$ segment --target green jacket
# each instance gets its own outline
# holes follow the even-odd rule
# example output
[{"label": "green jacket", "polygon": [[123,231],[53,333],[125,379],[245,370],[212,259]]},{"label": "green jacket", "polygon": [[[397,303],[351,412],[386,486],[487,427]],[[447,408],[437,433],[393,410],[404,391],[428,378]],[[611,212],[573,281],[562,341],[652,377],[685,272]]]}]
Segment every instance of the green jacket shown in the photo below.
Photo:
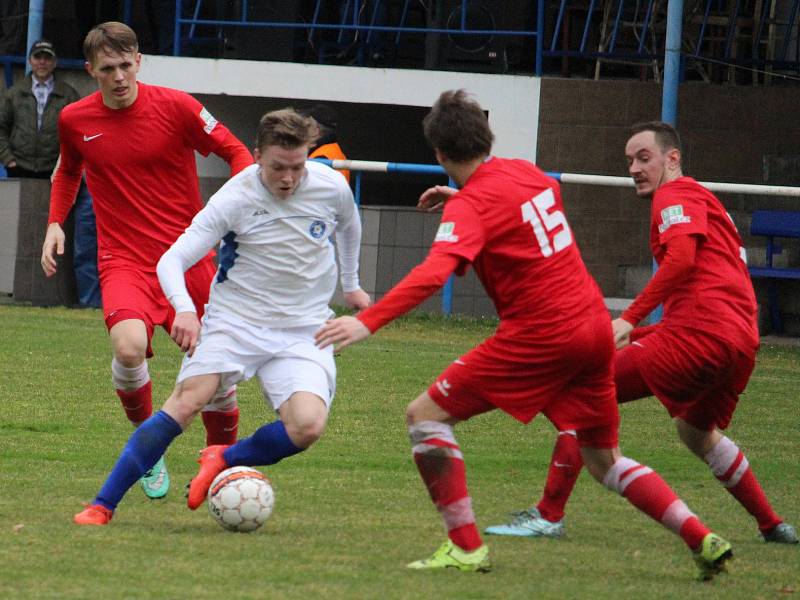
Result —
[{"label": "green jacket", "polygon": [[37,130],[37,106],[36,99],[32,91],[32,75],[28,75],[5,92],[0,100],[0,162],[5,165],[15,159],[18,167],[33,171],[51,171],[55,166],[59,153],[57,122],[59,113],[66,105],[79,99],[79,94],[72,86],[60,80],[56,72],[53,92],[49,96],[43,113],[41,130]]}]

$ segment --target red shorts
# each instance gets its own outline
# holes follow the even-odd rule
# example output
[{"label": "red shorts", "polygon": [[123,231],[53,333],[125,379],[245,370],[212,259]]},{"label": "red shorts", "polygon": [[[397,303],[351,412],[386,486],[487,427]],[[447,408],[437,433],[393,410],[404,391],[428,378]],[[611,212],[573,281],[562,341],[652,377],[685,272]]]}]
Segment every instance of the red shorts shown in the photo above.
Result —
[{"label": "red shorts", "polygon": [[608,313],[599,314],[578,324],[560,338],[540,339],[535,330],[521,331],[502,323],[496,334],[451,364],[428,390],[428,395],[447,413],[461,420],[498,408],[524,423],[530,422],[539,412],[543,412],[562,429],[576,429],[583,444],[598,447],[616,447],[619,419],[612,370],[614,347]]},{"label": "red shorts", "polygon": [[[174,309],[164,295],[155,272],[146,272],[126,264],[102,264],[99,274],[105,323],[108,330],[121,321],[129,319],[142,320],[146,324],[148,340],[147,356],[151,357],[153,353],[150,343],[155,327],[161,325],[169,334],[175,314]],[[210,257],[205,257],[185,273],[187,289],[194,302],[198,317],[202,317],[216,269],[214,262]]]},{"label": "red shorts", "polygon": [[[709,431],[715,428],[724,429],[729,425],[740,395],[747,385],[755,364],[755,354],[744,352],[715,337],[698,330],[675,327],[655,327],[652,333],[640,338],[616,354],[615,367],[619,401],[623,402],[654,394],[673,417],[678,417],[698,429]],[[637,378],[644,385],[636,385]]]}]

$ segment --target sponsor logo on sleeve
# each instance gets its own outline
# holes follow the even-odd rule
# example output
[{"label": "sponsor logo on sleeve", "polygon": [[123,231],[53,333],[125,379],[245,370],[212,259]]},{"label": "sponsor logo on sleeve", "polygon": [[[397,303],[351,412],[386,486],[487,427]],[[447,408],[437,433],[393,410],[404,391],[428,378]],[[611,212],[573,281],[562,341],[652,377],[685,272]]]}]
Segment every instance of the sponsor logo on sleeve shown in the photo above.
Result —
[{"label": "sponsor logo on sleeve", "polygon": [[434,242],[457,242],[459,238],[454,234],[455,224],[454,222],[442,222],[437,231]]},{"label": "sponsor logo on sleeve", "polygon": [[214,129],[217,126],[218,122],[211,114],[207,109],[203,107],[199,115],[201,119],[205,124],[204,129],[205,133],[210,134]]},{"label": "sponsor logo on sleeve", "polygon": [[664,208],[661,212],[661,217],[662,223],[658,226],[659,233],[663,233],[668,230],[671,226],[678,224],[691,223],[691,217],[684,215],[682,205],[674,205]]}]

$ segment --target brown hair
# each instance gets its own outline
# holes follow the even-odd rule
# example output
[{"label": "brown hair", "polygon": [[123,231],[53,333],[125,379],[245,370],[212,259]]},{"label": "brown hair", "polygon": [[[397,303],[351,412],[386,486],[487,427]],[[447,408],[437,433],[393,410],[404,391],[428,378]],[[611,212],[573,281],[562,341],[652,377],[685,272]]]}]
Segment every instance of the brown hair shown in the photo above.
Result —
[{"label": "brown hair", "polygon": [[676,129],[671,125],[662,121],[651,121],[634,124],[630,129],[630,137],[642,132],[650,131],[654,133],[655,140],[662,152],[666,152],[673,149],[681,150],[681,143],[679,135]]},{"label": "brown hair", "polygon": [[92,62],[100,50],[117,54],[129,52],[138,52],[138,41],[135,32],[124,23],[110,21],[95,26],[86,36],[83,43],[83,53],[87,61]]},{"label": "brown hair", "polygon": [[465,162],[485,156],[490,153],[494,137],[488,123],[488,119],[479,104],[468,96],[464,89],[443,92],[423,121],[424,135],[429,144],[447,158],[455,162]]},{"label": "brown hair", "polygon": [[288,149],[294,149],[304,145],[311,145],[315,140],[316,129],[314,121],[311,117],[304,116],[291,108],[287,108],[269,112],[261,117],[256,138],[256,148],[261,150],[268,146],[276,145]]}]

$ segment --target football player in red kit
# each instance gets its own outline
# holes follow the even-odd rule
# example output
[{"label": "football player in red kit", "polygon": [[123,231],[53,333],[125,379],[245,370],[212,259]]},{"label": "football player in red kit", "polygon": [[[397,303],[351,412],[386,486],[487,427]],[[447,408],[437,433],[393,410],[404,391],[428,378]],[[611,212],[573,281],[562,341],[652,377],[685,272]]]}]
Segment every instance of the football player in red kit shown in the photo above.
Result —
[{"label": "football player in red kit", "polygon": [[328,322],[317,334],[317,344],[345,346],[364,339],[435,292],[453,272],[461,275],[471,265],[495,305],[501,320],[495,334],[450,365],[431,386],[406,408],[414,461],[448,532],[448,539],[431,557],[408,564],[411,569],[455,568],[466,571],[487,571],[490,567],[488,548],[480,538],[466,485],[464,460],[453,430],[454,424],[498,407],[525,424],[540,412],[575,430],[587,468],[596,479],[684,539],[694,553],[703,578],[708,579],[721,570],[732,553],[730,544],[709,530],[676,495],[657,473],[620,453],[618,446],[618,416],[612,369],[614,346],[612,330],[599,288],[588,273],[564,214],[558,183],[529,162],[490,156],[493,136],[481,107],[461,90],[443,93],[423,122],[425,134],[439,162],[461,189],[448,199],[436,237],[427,258],[376,304],[353,317],[342,317]]},{"label": "football player in red kit", "polygon": [[[614,361],[618,403],[656,395],[675,422],[679,437],[694,454],[704,461],[729,493],[754,517],[765,542],[794,544],[799,541],[795,529],[775,513],[740,448],[721,432],[729,425],[738,401],[752,372],[759,341],[756,316],[756,300],[746,265],[744,249],[736,227],[718,199],[693,179],[682,175],[680,141],[675,128],[661,121],[634,125],[625,152],[637,195],[651,200],[650,246],[660,269],[632,304],[612,325],[618,350]],[[536,507],[516,513],[511,523],[489,527],[486,533],[523,536],[550,535],[551,531],[563,532],[562,513],[580,469],[580,454],[568,447],[578,445],[567,437],[559,436],[544,497]],[[634,328],[661,303],[665,307],[660,324]],[[553,464],[569,463],[569,470],[562,469],[553,477]]]},{"label": "football player in red kit", "polygon": [[[104,316],[113,348],[112,379],[127,416],[135,427],[152,414],[151,385],[146,358],[152,355],[150,342],[155,326],[171,329],[174,312],[161,290],[155,271],[158,260],[190,223],[202,206],[196,170],[195,150],[204,155],[214,152],[229,163],[232,175],[254,162],[249,150],[193,97],[177,90],[143,84],[137,80],[141,57],[135,32],[122,23],[110,22],[98,25],[88,33],[83,44],[87,71],[98,82],[98,91],[70,105],[59,117],[60,161],[52,186],[49,221],[40,262],[47,277],[56,273],[57,257],[64,252],[64,233],[62,227],[72,205],[84,170],[97,217],[99,269]],[[220,396],[203,415],[208,434],[208,443],[227,444],[235,441],[238,416],[234,387]],[[216,268],[211,253],[187,273],[187,285],[200,315],[205,304]],[[165,496],[170,482],[162,459],[142,480],[143,491],[152,499]]]}]

